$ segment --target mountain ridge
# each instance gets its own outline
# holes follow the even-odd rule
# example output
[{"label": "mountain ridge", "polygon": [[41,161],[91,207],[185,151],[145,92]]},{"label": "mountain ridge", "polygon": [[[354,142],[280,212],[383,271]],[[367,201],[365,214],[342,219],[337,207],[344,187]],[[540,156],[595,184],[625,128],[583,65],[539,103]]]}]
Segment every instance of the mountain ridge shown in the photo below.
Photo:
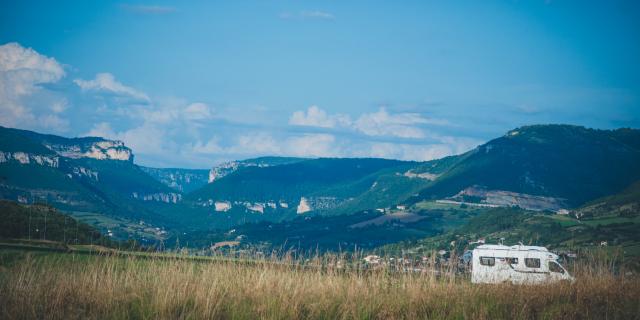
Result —
[{"label": "mountain ridge", "polygon": [[[404,210],[421,212],[425,208],[456,208],[466,206],[477,208],[518,206],[528,210],[559,211],[576,208],[599,197],[615,194],[640,178],[640,129],[599,130],[567,125],[537,125],[517,128],[466,153],[423,162],[370,158],[322,158],[262,157],[225,163],[206,170],[148,168],[135,164],[133,151],[120,142],[94,137],[71,139],[16,129],[0,128],[0,198],[29,203],[44,201],[81,217],[90,216],[101,227],[111,226],[119,220],[118,235],[142,228],[146,234],[168,229],[168,235],[158,234],[158,239],[177,233],[215,233],[246,223],[285,223],[296,220],[291,226],[313,231],[313,226],[304,225],[307,217],[325,226],[331,221],[375,227],[360,219],[374,213],[380,215]],[[400,233],[406,236],[435,232],[440,229],[426,223],[458,224],[467,215],[445,214],[446,219],[429,219],[407,224],[413,231]],[[374,236],[366,226],[359,234]],[[287,230],[289,234],[302,236],[301,231]],[[398,224],[395,219],[378,219]],[[381,232],[388,227],[375,226]],[[322,240],[328,245],[331,237]]]}]

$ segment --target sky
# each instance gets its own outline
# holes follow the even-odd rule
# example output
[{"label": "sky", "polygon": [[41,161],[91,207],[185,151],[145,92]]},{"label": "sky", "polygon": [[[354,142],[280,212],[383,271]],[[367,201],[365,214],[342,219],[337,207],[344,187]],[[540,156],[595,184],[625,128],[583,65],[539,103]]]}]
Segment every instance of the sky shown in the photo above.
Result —
[{"label": "sky", "polygon": [[133,149],[138,164],[160,167],[206,168],[224,161],[268,155],[311,157],[376,157],[422,161],[465,152],[516,127],[532,124],[564,123],[604,129],[640,126],[640,2],[634,1],[306,1],[0,1],[0,125],[66,136],[97,136],[120,140]]}]

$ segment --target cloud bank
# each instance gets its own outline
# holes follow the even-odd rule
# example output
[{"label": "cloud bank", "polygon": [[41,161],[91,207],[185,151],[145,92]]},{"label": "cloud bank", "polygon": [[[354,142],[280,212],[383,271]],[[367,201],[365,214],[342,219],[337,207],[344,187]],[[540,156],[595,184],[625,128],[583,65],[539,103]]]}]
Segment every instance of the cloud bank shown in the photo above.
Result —
[{"label": "cloud bank", "polygon": [[136,154],[136,158],[141,164],[156,166],[206,167],[224,161],[268,155],[308,157],[377,157],[407,160],[428,160],[467,151],[481,142],[477,140],[438,133],[439,129],[450,127],[449,121],[430,118],[418,113],[392,112],[383,107],[373,111],[354,115],[328,112],[316,105],[288,114],[275,114],[269,107],[252,108],[253,117],[238,116],[238,110],[227,107],[216,107],[206,102],[174,97],[158,97],[119,81],[115,75],[107,72],[97,73],[93,78],[83,79],[69,73],[57,60],[15,43],[0,46],[0,125],[73,136],[97,136],[124,141]]},{"label": "cloud bank", "polygon": [[134,99],[138,99],[142,101],[150,101],[149,97],[144,93],[133,88],[124,85],[116,80],[112,74],[108,73],[98,73],[93,80],[74,79],[74,83],[78,85],[83,91],[93,91],[97,93],[105,93],[125,97],[129,97]]},{"label": "cloud bank", "polygon": [[68,127],[68,122],[54,114],[42,114],[34,111],[30,105],[39,102],[48,103],[52,111],[60,111],[64,109],[65,101],[52,95],[47,96],[47,91],[41,88],[41,85],[57,82],[65,76],[65,71],[62,65],[54,59],[41,55],[32,49],[23,47],[16,43],[10,43],[0,46],[0,125],[17,127],[33,125],[44,128],[55,128],[62,132]]}]

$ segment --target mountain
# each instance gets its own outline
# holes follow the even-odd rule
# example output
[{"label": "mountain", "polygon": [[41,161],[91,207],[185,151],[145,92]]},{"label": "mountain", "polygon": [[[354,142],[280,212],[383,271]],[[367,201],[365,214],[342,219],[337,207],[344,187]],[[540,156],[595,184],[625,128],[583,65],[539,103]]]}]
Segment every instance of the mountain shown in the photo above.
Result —
[{"label": "mountain", "polygon": [[[476,208],[443,207],[426,210],[415,208],[405,210],[395,208],[380,212],[376,210],[368,210],[353,214],[331,215],[299,215],[291,219],[275,222],[262,220],[234,226],[221,230],[199,231],[180,236],[181,243],[187,241],[192,244],[205,247],[217,242],[223,243],[233,241],[242,247],[266,251],[277,250],[299,250],[303,252],[352,250],[371,249],[394,242],[419,239],[440,234],[457,227],[483,211]],[[166,243],[171,243],[176,239],[169,239]]]},{"label": "mountain", "polygon": [[210,170],[200,169],[163,168],[155,168],[140,166],[140,169],[155,179],[178,192],[187,193],[199,189],[208,183]]},{"label": "mountain", "polygon": [[613,246],[620,248],[627,262],[640,267],[640,209],[638,205],[640,198],[638,193],[640,182],[639,180],[619,193],[594,200],[574,210],[555,213],[525,210],[518,208],[483,208],[484,212],[478,213],[463,221],[462,225],[441,234],[411,241],[404,241],[381,247],[377,251],[395,255],[401,252],[418,255],[427,253],[433,250],[446,250],[455,249],[460,254],[481,239],[489,243],[498,243],[501,239],[510,244],[521,242],[527,244],[544,246],[554,250],[572,251],[604,246],[608,247]]},{"label": "mountain", "polygon": [[227,175],[236,171],[241,168],[252,167],[257,167],[262,168],[299,162],[307,159],[304,158],[285,157],[261,157],[257,158],[225,162],[212,168],[209,172],[208,182],[211,183]]},{"label": "mountain", "polygon": [[[566,125],[539,125],[519,128],[463,154],[425,162],[407,162],[377,159],[309,159],[277,165],[230,166],[234,169],[216,177],[212,182],[186,196],[188,201],[215,208],[217,212],[280,212],[293,218],[295,213],[348,214],[370,209],[381,209],[433,200],[503,207],[518,206],[525,209],[555,211],[576,207],[596,198],[618,192],[630,183],[640,178],[640,131],[634,129],[598,130]],[[354,175],[343,176],[346,171]],[[353,170],[357,166],[364,170]]]},{"label": "mountain", "polygon": [[[262,166],[246,166],[215,180],[202,188],[187,195],[185,199],[204,206],[212,206],[217,211],[251,211],[257,214],[276,213],[290,217],[312,211],[321,212],[331,212],[350,204],[357,198],[376,188],[377,178],[387,175],[403,180],[411,180],[401,174],[414,166],[416,162],[380,159],[338,159],[322,158],[320,159],[305,159],[278,165]],[[395,197],[392,202],[399,201]],[[351,213],[361,210],[355,209]],[[381,193],[376,193],[383,197]]]},{"label": "mountain", "polygon": [[176,203],[181,199],[181,195],[151,177],[134,164],[132,151],[119,141],[113,141],[95,137],[77,138],[66,138],[23,130],[0,127],[0,198],[13,200],[24,203],[44,202],[66,211],[78,213],[92,213],[100,217],[112,217],[110,224],[135,225],[141,220],[153,221],[158,224],[170,224],[169,220],[157,215],[145,202]]},{"label": "mountain", "polygon": [[490,141],[464,154],[446,159],[446,163],[436,162],[432,168],[423,166],[415,173],[432,175],[434,181],[409,202],[414,203],[426,199],[439,199],[448,198],[506,205],[517,205],[534,209],[555,209],[576,207],[596,198],[616,193],[640,178],[640,129],[598,130],[566,125],[537,125],[523,127],[510,131],[504,136]]},{"label": "mountain", "polygon": [[[371,248],[397,241],[441,236],[474,220],[477,225],[498,225],[502,218],[514,219],[520,231],[513,236],[529,240],[548,226],[577,224],[583,243],[608,238],[627,243],[629,238],[600,237],[595,235],[628,234],[627,228],[615,227],[615,221],[632,222],[637,211],[637,185],[631,184],[640,180],[640,129],[597,130],[565,125],[537,125],[515,129],[464,154],[423,162],[365,158],[358,159],[265,157],[224,163],[207,170],[145,168],[135,164],[133,151],[120,142],[96,137],[68,138],[0,127],[0,198],[26,203],[45,202],[101,230],[112,230],[115,237],[144,239],[148,241],[167,240],[179,236],[193,244],[217,240],[233,241],[237,235],[226,235],[233,229],[243,233],[242,245],[276,245],[295,240],[301,245],[311,246],[315,243],[325,248],[356,246]],[[460,229],[460,232],[498,234],[502,231]],[[565,213],[571,209],[580,219],[550,213]],[[608,224],[604,231],[593,231],[603,223]],[[512,214],[504,217],[496,213],[483,216],[494,211]],[[558,238],[554,242],[560,244],[566,241]]]},{"label": "mountain", "polygon": [[104,160],[119,160],[133,162],[133,155],[131,150],[120,141],[113,141],[98,137],[68,138],[52,135],[36,133],[31,131],[1,127],[0,125],[0,150],[6,152],[24,152],[28,154],[56,154],[62,157],[75,159],[84,158],[90,158]]}]

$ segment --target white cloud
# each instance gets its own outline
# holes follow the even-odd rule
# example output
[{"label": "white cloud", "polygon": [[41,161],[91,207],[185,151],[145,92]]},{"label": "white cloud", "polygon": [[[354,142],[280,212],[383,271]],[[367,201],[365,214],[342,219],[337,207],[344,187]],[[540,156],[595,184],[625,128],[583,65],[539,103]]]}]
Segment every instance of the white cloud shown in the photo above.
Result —
[{"label": "white cloud", "polygon": [[41,128],[50,129],[54,131],[61,132],[65,132],[69,130],[69,125],[70,125],[69,121],[58,116],[53,114],[46,115],[42,115],[38,117],[38,122]]},{"label": "white cloud", "polygon": [[61,113],[65,111],[69,106],[68,101],[65,99],[61,99],[61,100],[53,102],[50,107],[51,111],[52,111],[55,113]]},{"label": "white cloud", "polygon": [[350,118],[346,115],[336,114],[338,115],[329,115],[323,110],[317,106],[313,105],[308,108],[307,111],[295,111],[291,116],[289,120],[289,124],[299,126],[307,126],[327,128],[333,128],[337,126],[348,126],[351,122]]},{"label": "white cloud", "polygon": [[144,123],[139,126],[117,132],[112,128],[110,123],[106,122],[101,122],[94,125],[91,130],[81,136],[90,136],[101,137],[109,139],[122,141],[137,154],[162,155],[173,154],[174,149],[172,149],[173,141],[167,138],[167,134],[164,128],[148,123]]},{"label": "white cloud", "polygon": [[305,135],[292,137],[286,140],[286,150],[287,155],[306,157],[335,157],[340,155],[339,149],[335,144],[336,140],[334,136],[329,134],[303,134]]},{"label": "white cloud", "polygon": [[304,11],[300,12],[300,16],[307,19],[314,19],[331,20],[336,19],[334,15],[330,13],[318,10],[313,10],[311,11]]},{"label": "white cloud", "polygon": [[[32,49],[23,47],[17,43],[9,43],[4,45],[0,46],[0,71],[5,76],[9,75],[21,80],[28,84],[32,85],[40,83],[46,83],[55,82],[62,78],[65,74],[63,67],[54,59],[41,55]],[[28,91],[29,87],[22,87],[18,93],[24,93]]]},{"label": "white cloud", "polygon": [[223,139],[218,136],[212,138],[206,143],[199,142],[191,145],[189,149],[184,151],[185,154],[197,154],[211,159],[223,157],[229,157],[233,159],[238,159],[264,155],[310,157],[371,157],[406,160],[423,161],[431,160],[465,152],[478,145],[480,141],[447,137],[441,137],[444,142],[417,144],[355,140],[345,137],[337,137],[331,134],[321,133],[305,133],[279,137],[267,132],[252,132],[227,140]]},{"label": "white cloud", "polygon": [[192,153],[208,155],[214,155],[221,154],[225,152],[224,148],[219,145],[219,138],[213,136],[207,143],[197,142],[193,144],[188,148],[187,153]]},{"label": "white cloud", "polygon": [[385,109],[381,108],[378,112],[361,115],[354,123],[354,128],[363,133],[370,136],[393,136],[403,138],[425,138],[424,130],[411,125],[422,123],[420,121],[420,117],[412,114],[408,114],[390,115]]},{"label": "white cloud", "polygon": [[212,114],[211,109],[207,104],[201,103],[192,103],[185,107],[183,114],[184,114],[185,119],[192,120],[203,120],[211,118]]},{"label": "white cloud", "polygon": [[391,143],[372,143],[369,156],[374,157],[378,157],[382,158],[406,160],[425,161],[436,159],[451,155],[456,154],[450,145],[442,144],[434,144],[418,145]]},{"label": "white cloud", "polygon": [[144,101],[150,101],[149,97],[145,93],[124,85],[116,80],[112,74],[108,73],[97,73],[94,80],[89,80],[75,79],[74,82],[84,91],[92,91],[113,94],[118,96],[129,97]]},{"label": "white cloud", "polygon": [[352,121],[348,115],[340,114],[331,115],[317,106],[313,105],[306,110],[296,111],[289,117],[289,124],[299,126],[307,126],[325,128],[335,128],[339,127],[348,128],[369,136],[381,136],[414,139],[419,139],[427,137],[425,130],[420,126],[433,125],[448,125],[447,121],[436,119],[427,118],[417,113],[402,113],[392,114],[382,107],[377,112],[361,114],[356,121]]},{"label": "white cloud", "polygon": [[42,91],[40,84],[55,83],[65,76],[64,68],[55,59],[44,56],[29,48],[25,48],[17,43],[9,43],[0,46],[0,124],[7,126],[35,127],[36,117],[27,102],[29,97]]},{"label": "white cloud", "polygon": [[263,132],[257,132],[239,136],[235,145],[228,149],[229,153],[236,154],[250,153],[257,154],[282,154],[281,146],[275,138],[271,134]]},{"label": "white cloud", "polygon": [[[286,124],[273,122],[281,116],[258,104],[251,109],[228,106],[222,109],[215,108],[205,103],[176,98],[152,98],[140,90],[121,84],[111,73],[102,73],[90,80],[77,79],[73,81],[65,79],[65,69],[56,60],[14,43],[0,46],[0,124],[32,130],[65,132],[69,135],[85,134],[123,141],[132,149],[141,163],[148,164],[181,166],[187,163],[199,167],[205,167],[222,159],[228,160],[267,155],[312,157],[378,157],[411,160],[428,160],[466,151],[478,144],[476,140],[437,134],[431,127],[449,125],[446,121],[432,119],[416,113],[394,113],[382,108],[374,112],[357,115],[354,120],[347,114],[332,114],[314,105],[291,114],[287,123],[300,127],[317,127],[329,132],[299,132],[305,128],[289,129]],[[43,84],[55,83],[55,90]],[[85,123],[89,119],[101,119],[94,123]]]},{"label": "white cloud", "polygon": [[174,141],[168,138],[164,128],[145,123],[142,125],[125,131],[116,135],[116,139],[123,141],[130,147],[137,152],[142,154],[164,156],[171,155],[172,153]]},{"label": "white cloud", "polygon": [[[136,108],[120,108],[113,110],[108,108],[102,111],[111,119],[116,115],[124,119],[119,122],[98,122],[83,136],[98,136],[122,141],[129,147],[133,149],[138,159],[155,159],[156,163],[177,163],[198,160],[206,162],[199,166],[208,166],[214,159],[198,158],[199,155],[221,154],[224,150],[217,145],[217,141],[213,139],[205,144],[202,143],[201,135],[212,128],[204,126],[205,120],[214,118],[211,107],[203,103],[189,103],[180,99],[161,99],[156,102]],[[111,125],[116,124],[120,129],[116,130]]]},{"label": "white cloud", "polygon": [[112,138],[112,140],[115,136],[115,133],[108,122],[99,122],[101,123],[94,124],[94,126],[86,133],[81,136],[84,136],[97,137]]},{"label": "white cloud", "polygon": [[411,138],[418,139],[426,137],[426,132],[418,125],[446,125],[445,121],[426,118],[419,114],[415,113],[405,113],[391,114],[387,112],[385,108],[381,108],[376,112],[361,115],[354,123],[354,128],[363,133],[370,136],[386,136],[404,138]]},{"label": "white cloud", "polygon": [[297,12],[283,12],[278,16],[282,19],[287,20],[334,20],[335,16],[328,12],[317,10],[304,10]]}]

